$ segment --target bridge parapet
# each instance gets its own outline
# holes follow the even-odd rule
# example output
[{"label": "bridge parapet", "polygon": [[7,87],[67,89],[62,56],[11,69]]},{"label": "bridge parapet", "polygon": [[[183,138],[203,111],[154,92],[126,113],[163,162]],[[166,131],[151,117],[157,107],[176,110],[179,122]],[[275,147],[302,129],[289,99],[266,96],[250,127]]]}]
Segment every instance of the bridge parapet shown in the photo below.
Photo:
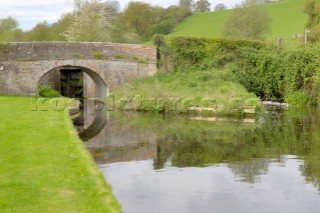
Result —
[{"label": "bridge parapet", "polygon": [[7,61],[40,60],[57,60],[61,59],[65,60],[70,59],[86,59],[109,60],[122,60],[135,61],[149,63],[157,63],[156,48],[154,47],[148,47],[139,45],[106,43],[96,42],[29,42],[19,42],[17,43],[0,43],[0,62]]}]

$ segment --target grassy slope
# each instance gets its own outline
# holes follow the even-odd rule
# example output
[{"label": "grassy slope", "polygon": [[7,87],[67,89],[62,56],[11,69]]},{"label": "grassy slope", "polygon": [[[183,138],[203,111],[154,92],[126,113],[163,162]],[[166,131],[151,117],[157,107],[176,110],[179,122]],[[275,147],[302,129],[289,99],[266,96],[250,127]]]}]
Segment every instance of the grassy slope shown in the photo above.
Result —
[{"label": "grassy slope", "polygon": [[32,213],[57,212],[61,213],[65,212],[69,213],[76,212],[102,213],[107,212],[121,212],[120,207],[113,196],[110,188],[105,182],[88,152],[86,150],[82,142],[78,137],[69,119],[67,110],[60,112],[50,111],[31,111],[33,98],[0,96],[0,142],[1,146],[0,153],[0,212],[5,213],[25,212]]},{"label": "grassy slope", "polygon": [[156,98],[156,100],[174,98],[180,98],[183,100],[187,99],[198,100],[202,100],[207,98],[211,99],[215,99],[218,106],[230,107],[230,101],[235,98],[239,99],[244,102],[249,99],[254,99],[258,103],[259,101],[253,93],[248,93],[246,89],[241,85],[230,81],[224,80],[229,78],[227,75],[225,70],[218,71],[209,70],[211,71],[189,71],[168,73],[162,74],[136,81],[132,84],[118,88],[113,92],[116,99],[127,97],[134,98],[132,97],[141,96],[144,98]]},{"label": "grassy slope", "polygon": [[[285,38],[292,38],[294,34],[298,32],[302,33],[304,29],[305,25],[307,21],[307,15],[302,12],[304,4],[304,0],[282,0],[284,1],[273,3],[267,4],[266,6],[270,12],[272,19],[271,33],[268,38],[280,37]],[[205,13],[201,13],[195,14],[189,17],[177,27],[175,32],[168,36],[196,36],[217,37],[221,37],[221,31],[224,22],[226,18],[227,18],[231,11],[227,10],[228,11],[222,11]]]}]

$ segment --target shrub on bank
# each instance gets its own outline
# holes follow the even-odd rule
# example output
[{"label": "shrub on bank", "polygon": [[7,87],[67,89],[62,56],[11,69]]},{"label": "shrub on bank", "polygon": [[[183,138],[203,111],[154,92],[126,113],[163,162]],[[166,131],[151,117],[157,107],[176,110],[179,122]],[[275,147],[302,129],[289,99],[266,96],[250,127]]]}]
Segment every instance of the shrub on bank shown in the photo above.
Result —
[{"label": "shrub on bank", "polygon": [[298,48],[293,48],[289,49],[284,47],[252,41],[236,41],[220,39],[185,37],[172,38],[171,45],[175,66],[175,70],[183,71],[191,69],[196,70],[215,70],[224,69],[228,74],[229,80],[240,83],[246,87],[249,92],[253,92],[263,99],[270,98],[283,98],[289,100],[291,95],[299,91],[306,94],[308,98],[303,99],[311,104],[319,103],[320,97],[320,50],[317,46],[307,45],[302,45]]},{"label": "shrub on bank", "polygon": [[109,98],[109,102],[114,103],[116,108],[123,110],[151,111],[158,112],[172,112],[185,113],[195,111],[210,111],[213,113],[221,113],[225,114],[234,113],[242,113],[245,108],[255,109],[259,109],[261,105],[260,101],[253,93],[249,93],[243,86],[237,83],[225,80],[229,74],[223,70],[206,71],[200,70],[197,71],[191,70],[184,72],[180,71],[168,73],[163,73],[144,79],[135,82],[117,89],[113,93]]},{"label": "shrub on bank", "polygon": [[61,96],[59,92],[53,89],[51,89],[53,88],[47,85],[41,84],[38,87],[39,95],[43,97],[59,97]]}]

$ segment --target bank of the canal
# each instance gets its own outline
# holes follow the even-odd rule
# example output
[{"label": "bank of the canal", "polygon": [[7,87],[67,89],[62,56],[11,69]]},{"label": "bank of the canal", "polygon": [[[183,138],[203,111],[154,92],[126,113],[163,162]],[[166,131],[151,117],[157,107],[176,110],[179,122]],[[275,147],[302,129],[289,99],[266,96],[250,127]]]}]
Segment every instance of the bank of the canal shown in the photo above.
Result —
[{"label": "bank of the canal", "polygon": [[121,208],[111,192],[111,188],[105,181],[77,134],[68,115],[68,110],[56,111],[52,108],[43,106],[38,106],[38,110],[35,111],[35,98],[0,96],[0,143],[1,147],[0,152],[0,212],[4,213],[27,212],[33,213],[56,212],[62,213],[83,212],[97,213],[114,212],[121,212]]}]

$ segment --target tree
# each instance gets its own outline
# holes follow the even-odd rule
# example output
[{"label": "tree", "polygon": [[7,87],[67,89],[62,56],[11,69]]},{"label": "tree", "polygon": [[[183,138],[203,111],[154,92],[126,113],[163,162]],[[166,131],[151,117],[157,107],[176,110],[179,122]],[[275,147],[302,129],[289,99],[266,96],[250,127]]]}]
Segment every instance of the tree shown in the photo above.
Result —
[{"label": "tree", "polygon": [[71,12],[63,14],[62,14],[58,22],[52,24],[50,30],[52,31],[52,35],[51,36],[52,41],[66,41],[66,37],[62,35],[71,25],[71,24],[74,19],[74,14]]},{"label": "tree", "polygon": [[223,36],[233,39],[238,39],[259,40],[264,39],[267,34],[270,30],[271,19],[269,14],[266,8],[261,7],[262,1],[256,0],[246,0],[241,3],[235,6],[230,15],[226,21],[224,25],[223,32]]},{"label": "tree", "polygon": [[122,15],[123,20],[122,23],[124,24],[128,24],[131,29],[133,29],[136,34],[143,38],[150,36],[151,33],[152,35],[152,27],[154,23],[155,25],[156,19],[156,15],[154,7],[153,7],[149,4],[142,2],[130,2],[128,6],[125,10]]},{"label": "tree", "polygon": [[192,10],[193,2],[193,0],[180,0],[179,3],[179,7],[184,8],[191,10]]},{"label": "tree", "polygon": [[179,5],[180,9],[184,12],[183,13],[187,14],[187,16],[192,14],[192,13],[194,2],[193,0],[181,0],[179,1]]},{"label": "tree", "polygon": [[74,17],[73,13],[69,12],[62,15],[59,20],[55,23],[51,24],[45,21],[41,23],[38,23],[34,28],[29,31],[25,32],[23,37],[23,41],[66,41],[66,39],[62,34],[69,28]]},{"label": "tree", "polygon": [[97,41],[110,41],[110,32],[113,28],[112,21],[112,11],[108,4],[100,2],[102,0],[75,0],[75,14],[70,26],[63,34],[68,41],[86,41],[90,42]]},{"label": "tree", "polygon": [[158,7],[154,7],[149,4],[142,2],[131,2],[125,10],[117,15],[117,17],[113,21],[115,28],[112,32],[112,41],[120,43],[141,43],[139,42],[150,40],[151,36],[155,34],[168,34],[173,31],[177,24],[184,20],[190,13],[190,11],[178,6],[171,6],[167,8]]},{"label": "tree", "polygon": [[105,3],[110,10],[111,14],[111,16],[115,17],[119,12],[121,8],[120,3],[116,0],[109,0],[105,2]]},{"label": "tree", "polygon": [[318,0],[307,0],[305,3],[305,5],[304,12],[308,14],[308,21],[306,25],[306,27],[310,29],[310,34],[309,32],[308,40],[312,42],[313,43],[320,42],[320,1]]},{"label": "tree", "polygon": [[308,14],[308,20],[307,27],[311,28],[316,26],[320,24],[320,1],[318,0],[307,0],[305,4],[304,12]]},{"label": "tree", "polygon": [[38,23],[33,29],[26,33],[25,38],[26,41],[50,41],[51,39],[51,34],[50,25],[45,21],[41,23]]},{"label": "tree", "polygon": [[17,29],[18,27],[18,23],[13,17],[9,16],[9,17],[1,19],[0,20],[0,32],[4,32],[13,31]]},{"label": "tree", "polygon": [[0,20],[0,42],[10,42],[15,41],[19,38],[18,37],[22,35],[22,30],[18,28],[18,23],[13,17],[9,16],[9,17],[1,19]]},{"label": "tree", "polygon": [[222,3],[217,4],[214,8],[214,12],[215,11],[225,10],[228,9],[226,5]]},{"label": "tree", "polygon": [[206,12],[210,11],[210,6],[211,4],[206,0],[200,0],[196,2],[194,6],[194,11],[197,12]]},{"label": "tree", "polygon": [[312,28],[311,28],[310,32],[311,31],[308,37],[308,41],[310,41],[312,43],[320,43],[320,24],[316,26]]},{"label": "tree", "polygon": [[167,34],[171,33],[178,24],[179,23],[183,21],[190,13],[183,8],[176,6],[171,6],[163,10],[158,19],[160,21],[157,21],[155,25],[153,27],[153,34]]}]

